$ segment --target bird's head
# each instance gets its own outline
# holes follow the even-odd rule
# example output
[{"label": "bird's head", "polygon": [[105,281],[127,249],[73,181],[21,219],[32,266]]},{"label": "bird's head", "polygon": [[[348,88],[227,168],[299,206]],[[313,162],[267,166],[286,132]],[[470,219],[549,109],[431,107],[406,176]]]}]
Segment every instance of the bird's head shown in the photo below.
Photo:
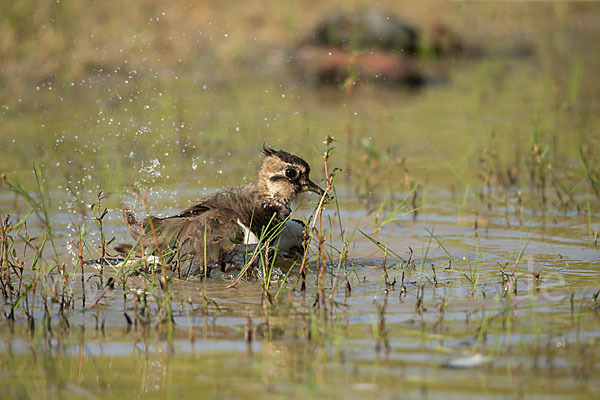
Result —
[{"label": "bird's head", "polygon": [[281,150],[276,151],[264,144],[262,152],[265,156],[259,175],[258,185],[266,197],[271,198],[286,205],[299,194],[308,191],[323,195],[325,191],[309,179],[310,167],[306,161],[299,157]]}]

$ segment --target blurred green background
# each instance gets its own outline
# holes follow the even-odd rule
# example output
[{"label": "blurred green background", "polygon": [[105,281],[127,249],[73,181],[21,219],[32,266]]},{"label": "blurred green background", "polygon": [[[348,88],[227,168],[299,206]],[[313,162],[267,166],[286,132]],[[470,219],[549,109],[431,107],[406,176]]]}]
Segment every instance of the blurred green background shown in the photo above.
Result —
[{"label": "blurred green background", "polygon": [[[253,180],[260,158],[258,150],[264,142],[301,154],[312,164],[319,164],[322,139],[329,134],[338,140],[336,166],[342,167],[359,197],[382,193],[382,185],[393,191],[405,191],[411,182],[458,193],[474,185],[532,184],[533,145],[544,151],[544,168],[550,167],[566,192],[590,193],[599,173],[598,154],[600,86],[596,78],[600,65],[598,45],[600,7],[596,3],[434,2],[301,1],[297,2],[200,2],[133,0],[128,2],[52,1],[4,2],[0,16],[0,126],[3,141],[0,168],[6,175],[29,181],[32,160],[45,166],[55,185],[79,193],[95,193],[99,187],[111,193],[120,193],[132,184],[165,188],[211,188]],[[320,88],[293,75],[289,66],[295,48],[327,15],[374,7],[420,28],[424,42],[431,24],[442,23],[466,41],[486,50],[483,56],[420,60],[417,65],[434,78],[419,91],[368,83],[348,92],[342,85]],[[517,58],[510,51],[524,46],[532,49],[530,56]]]}]

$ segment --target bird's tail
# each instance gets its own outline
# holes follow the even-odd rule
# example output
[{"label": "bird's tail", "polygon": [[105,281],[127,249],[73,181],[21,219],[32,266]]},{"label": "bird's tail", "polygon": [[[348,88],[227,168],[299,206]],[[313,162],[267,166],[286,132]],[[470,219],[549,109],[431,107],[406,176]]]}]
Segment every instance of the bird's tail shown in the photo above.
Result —
[{"label": "bird's tail", "polygon": [[137,220],[135,216],[135,215],[131,209],[124,208],[122,211],[122,212],[124,219],[128,225],[128,226],[137,224]]},{"label": "bird's tail", "polygon": [[134,251],[134,245],[123,243],[122,243],[115,246],[114,249],[117,252],[118,256],[124,259],[128,257],[132,257],[136,258],[143,257],[143,253],[141,247],[137,246],[136,246]]},{"label": "bird's tail", "polygon": [[144,229],[142,225],[137,220],[132,210],[125,208],[122,211],[124,220],[127,223],[129,232],[135,241],[144,233]]}]

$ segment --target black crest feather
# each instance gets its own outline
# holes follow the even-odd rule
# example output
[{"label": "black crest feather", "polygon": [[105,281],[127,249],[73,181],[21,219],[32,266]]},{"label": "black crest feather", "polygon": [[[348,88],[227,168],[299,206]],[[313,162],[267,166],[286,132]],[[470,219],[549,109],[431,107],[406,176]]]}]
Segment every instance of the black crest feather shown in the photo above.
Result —
[{"label": "black crest feather", "polygon": [[289,153],[282,150],[275,150],[269,146],[264,142],[262,152],[265,156],[270,157],[268,156],[273,156],[277,157],[283,161],[291,164],[302,165],[308,173],[310,171],[310,167],[304,160],[299,157]]},{"label": "black crest feather", "polygon": [[276,151],[268,145],[265,143],[263,143],[263,147],[262,152],[265,156],[270,156],[275,155]]}]

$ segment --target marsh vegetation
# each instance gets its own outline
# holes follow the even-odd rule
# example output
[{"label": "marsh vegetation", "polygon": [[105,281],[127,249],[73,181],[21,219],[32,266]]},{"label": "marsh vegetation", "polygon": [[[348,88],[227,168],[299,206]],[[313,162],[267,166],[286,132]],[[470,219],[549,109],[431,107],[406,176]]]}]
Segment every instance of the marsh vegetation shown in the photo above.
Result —
[{"label": "marsh vegetation", "polygon": [[[600,328],[600,94],[599,6],[595,4],[414,3],[380,6],[423,26],[439,19],[488,50],[486,57],[425,60],[423,67],[440,78],[419,90],[373,84],[318,88],[291,75],[286,67],[286,51],[334,5],[309,2],[252,5],[220,2],[194,6],[146,0],[103,6],[64,1],[49,5],[35,0],[17,2],[1,15],[3,38],[0,48],[0,181],[0,386],[10,397],[303,397],[489,397],[598,397]],[[263,143],[302,155],[312,166],[311,178],[329,188],[334,200],[303,199],[293,212],[312,227],[309,252],[291,271],[278,271],[266,256],[253,279],[231,277],[183,279],[157,266],[95,267],[85,261],[110,256],[115,243],[129,240],[120,210],[126,206],[141,214],[171,215],[221,187],[256,181]],[[512,57],[502,50],[525,42],[536,50],[528,57]],[[361,1],[342,4],[349,10]]]}]

